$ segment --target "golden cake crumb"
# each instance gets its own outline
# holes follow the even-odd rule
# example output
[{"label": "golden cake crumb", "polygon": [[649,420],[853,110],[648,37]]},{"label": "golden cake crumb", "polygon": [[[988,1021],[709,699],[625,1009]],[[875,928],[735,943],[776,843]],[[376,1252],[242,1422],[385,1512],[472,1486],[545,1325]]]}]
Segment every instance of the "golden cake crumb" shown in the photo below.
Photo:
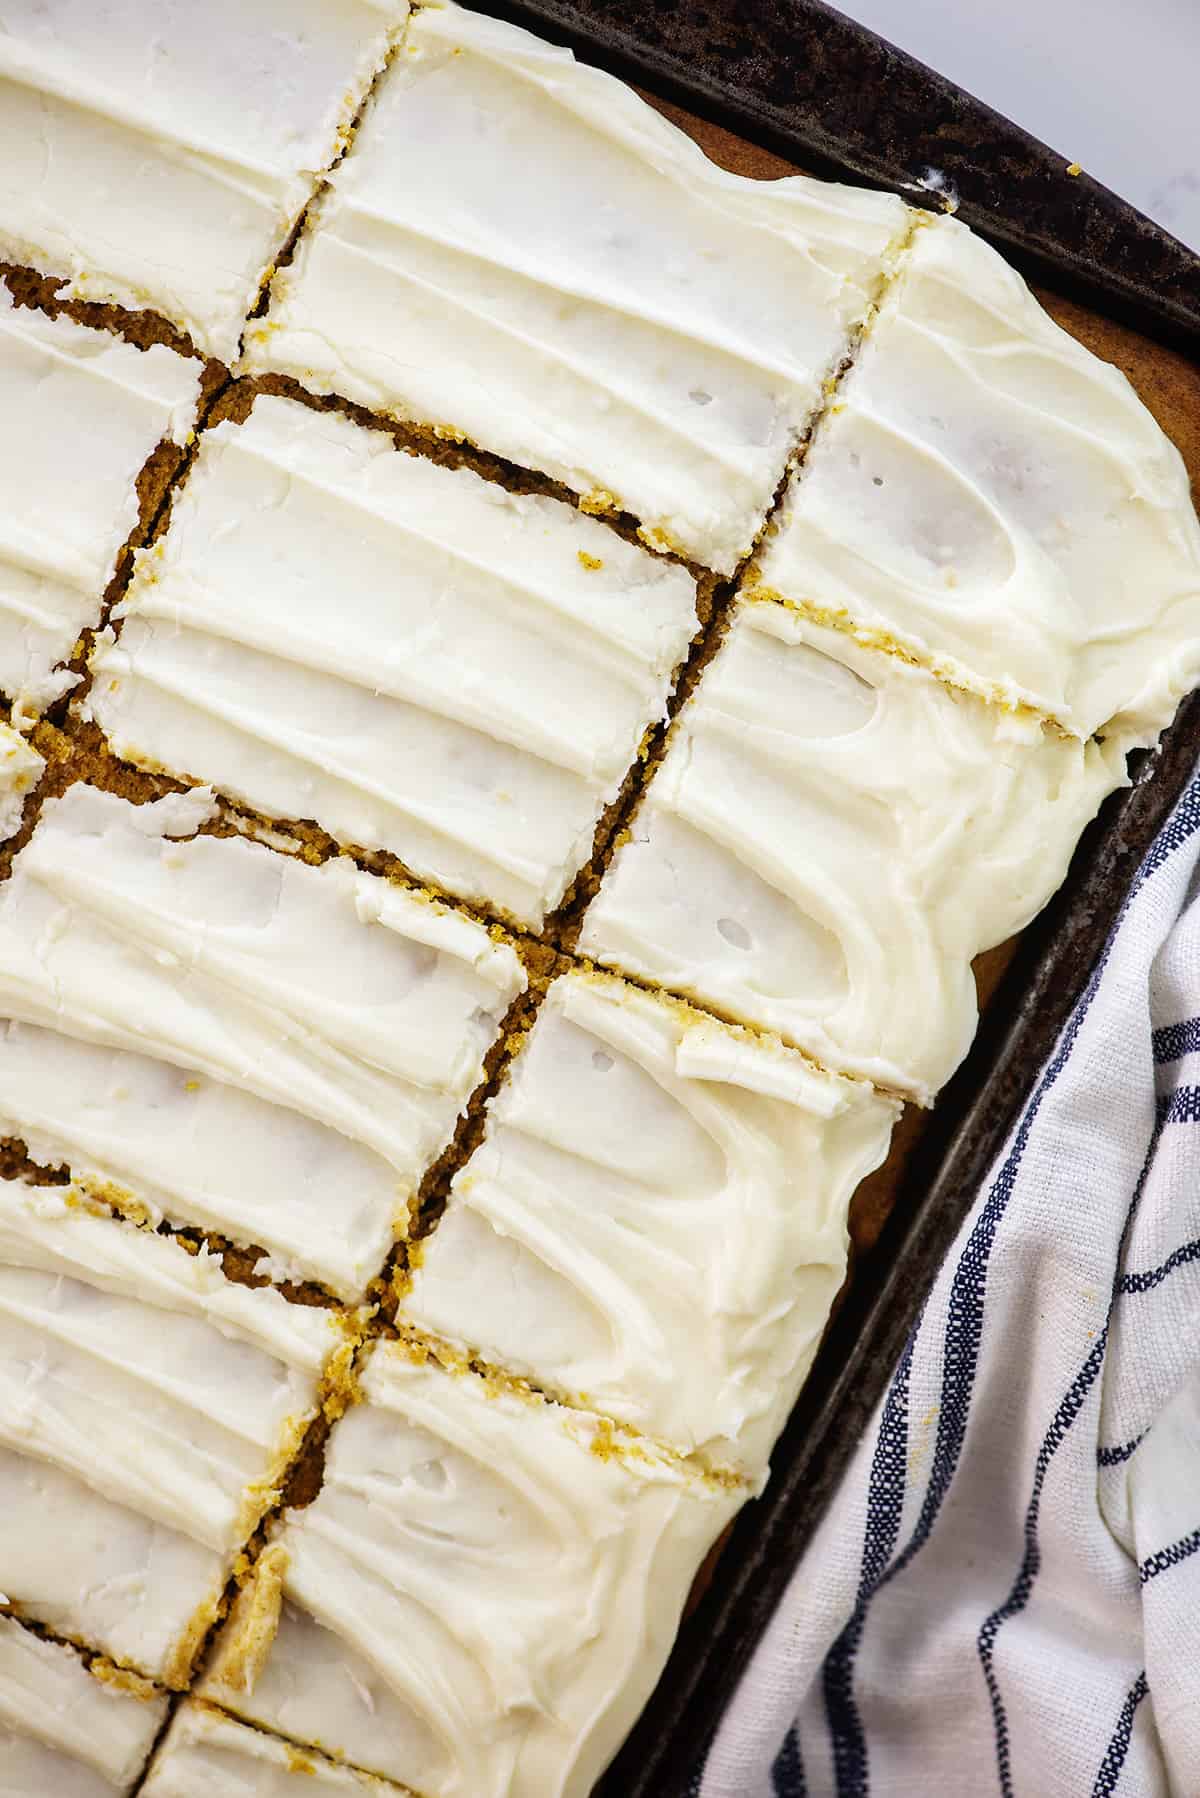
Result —
[{"label": "golden cake crumb", "polygon": [[236,1626],[222,1644],[219,1659],[221,1680],[225,1685],[246,1695],[252,1694],[264,1668],[279,1627],[289,1557],[285,1548],[277,1542],[264,1549],[255,1566],[249,1584],[244,1588],[238,1607]]},{"label": "golden cake crumb", "polygon": [[620,513],[621,507],[615,495],[604,488],[593,488],[579,499],[579,509],[586,514],[597,515]]},{"label": "golden cake crumb", "polygon": [[324,1416],[331,1422],[335,1422],[362,1399],[355,1364],[363,1330],[372,1313],[372,1308],[364,1308],[353,1320],[345,1319],[346,1340],[336,1349],[327,1366],[323,1377],[321,1406]]},{"label": "golden cake crumb", "polygon": [[136,1673],[121,1667],[105,1657],[97,1656],[88,1663],[88,1670],[93,1677],[114,1690],[143,1702],[150,1702],[161,1696],[159,1689],[152,1681]]}]

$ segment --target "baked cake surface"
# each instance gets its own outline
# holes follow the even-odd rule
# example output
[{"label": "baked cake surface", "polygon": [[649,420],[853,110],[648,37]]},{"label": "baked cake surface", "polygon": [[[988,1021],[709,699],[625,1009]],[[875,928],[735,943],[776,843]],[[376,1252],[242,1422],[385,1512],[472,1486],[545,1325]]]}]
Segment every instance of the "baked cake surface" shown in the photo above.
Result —
[{"label": "baked cake surface", "polygon": [[555,981],[489,1115],[487,1138],[454,1179],[448,1211],[422,1253],[399,1317],[671,1445],[763,1480],[770,1449],[806,1373],[846,1266],[848,1204],[861,1178],[883,1160],[898,1108],[863,1085],[827,1076],[795,1053],[609,977],[572,973]]},{"label": "baked cake surface", "polygon": [[247,333],[247,366],[290,373],[319,391],[336,391],[375,410],[443,427],[638,517],[646,529],[725,574],[753,544],[786,463],[871,301],[909,216],[898,198],[794,177],[766,184],[725,173],[622,84],[523,31],[448,4],[421,8],[291,266],[275,285],[269,316]]},{"label": "baked cake surface", "polygon": [[1119,369],[1091,354],[1048,317],[1015,270],[957,220],[941,217],[920,228],[822,435],[785,500],[778,527],[765,547],[758,578],[770,590],[895,638],[916,654],[1004,702],[1025,701],[1084,738],[1099,730],[1153,742],[1200,671],[1200,533],[1182,459]]},{"label": "baked cake surface", "polygon": [[661,1669],[697,1564],[741,1501],[742,1493],[709,1486],[682,1466],[635,1442],[627,1458],[599,1420],[418,1361],[400,1344],[378,1345],[361,1380],[366,1402],[350,1411],[332,1434],[321,1493],[310,1506],[289,1516],[269,1552],[286,1601],[273,1634],[266,1606],[244,1593],[199,1690],[243,1716],[414,1787],[427,1798],[582,1798],[631,1724]]},{"label": "baked cake surface", "polygon": [[0,1792],[7,1798],[124,1798],[138,1778],[166,1712],[166,1699],[149,1690],[143,1693],[95,1677],[71,1648],[40,1639],[12,1618],[0,1615]]},{"label": "baked cake surface", "polygon": [[[118,553],[138,521],[137,473],[163,438],[182,445],[193,425],[201,365],[158,344],[144,350],[63,316],[54,317],[16,304],[0,282],[0,568],[0,693],[30,710],[42,709],[71,685],[73,677],[55,669],[70,655],[81,628],[95,623]],[[8,38],[0,30],[0,59]]]},{"label": "baked cake surface", "polygon": [[1107,793],[1126,782],[1123,744],[1085,745],[986,705],[894,655],[880,654],[777,603],[749,602],[738,609],[722,646],[678,722],[672,743],[583,923],[579,947],[595,957],[782,1035],[827,1063],[927,1101],[963,1058],[978,1022],[972,958],[1023,928],[1061,882],[1080,833]]},{"label": "baked cake surface", "polygon": [[162,0],[150,22],[143,7],[120,0],[6,0],[0,43],[0,256],[67,279],[73,296],[157,310],[190,335],[201,350],[229,359],[236,353],[245,316],[312,191],[316,176],[335,156],[393,36],[407,16],[406,0],[259,0],[250,8],[229,0],[197,6],[186,0]]},{"label": "baked cake surface", "polygon": [[17,1022],[0,1036],[0,1124],[52,1165],[66,1158],[78,1174],[134,1203],[275,1252],[283,1265],[353,1297],[378,1270],[427,1166],[444,1149],[525,975],[514,951],[472,920],[338,859],[317,868],[240,838],[194,834],[212,817],[211,795],[196,791],[140,806],[78,784],[49,804],[0,892],[0,1017]]},{"label": "baked cake surface", "polygon": [[316,820],[344,843],[394,852],[418,877],[537,926],[590,853],[598,818],[615,797],[646,729],[663,718],[671,676],[698,627],[692,578],[555,499],[511,494],[467,469],[449,469],[396,450],[387,435],[282,398],[260,398],[245,426],[222,423],[207,434],[164,539],[140,558],[118,641],[99,646],[90,708],[119,754],[208,781],[272,815]]},{"label": "baked cake surface", "polygon": [[[213,1600],[211,1555],[225,1577],[234,1554],[273,1499],[275,1486],[314,1416],[325,1368],[347,1339],[341,1317],[330,1311],[290,1304],[276,1291],[233,1284],[210,1255],[115,1218],[73,1188],[39,1187],[0,1182],[0,1444],[20,1460],[50,1465],[103,1500],[208,1550],[209,1584],[180,1596],[190,1614]],[[27,1505],[6,1510],[0,1549],[0,1587],[34,1618],[41,1616],[41,1593],[32,1580],[40,1557],[48,1553],[52,1518],[36,1502],[36,1480],[24,1481]],[[138,1612],[175,1597],[160,1587],[147,1588],[127,1579],[116,1630],[138,1632]],[[122,1642],[120,1652],[150,1675],[178,1678],[188,1645],[173,1641],[175,1659],[146,1664]],[[83,1590],[76,1601],[81,1620],[91,1626],[91,1595]],[[77,1633],[96,1646],[119,1652],[86,1626]]]}]

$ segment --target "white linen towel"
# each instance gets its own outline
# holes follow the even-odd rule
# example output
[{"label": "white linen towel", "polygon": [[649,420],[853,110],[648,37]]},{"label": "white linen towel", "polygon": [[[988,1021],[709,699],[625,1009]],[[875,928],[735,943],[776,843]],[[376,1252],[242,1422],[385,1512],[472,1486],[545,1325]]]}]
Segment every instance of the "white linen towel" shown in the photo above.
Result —
[{"label": "white linen towel", "polygon": [[974,1798],[1200,1797],[1200,777],[1195,778],[1143,865],[1089,984],[957,1239],[835,1502],[808,1550],[692,1785],[693,1798]]}]

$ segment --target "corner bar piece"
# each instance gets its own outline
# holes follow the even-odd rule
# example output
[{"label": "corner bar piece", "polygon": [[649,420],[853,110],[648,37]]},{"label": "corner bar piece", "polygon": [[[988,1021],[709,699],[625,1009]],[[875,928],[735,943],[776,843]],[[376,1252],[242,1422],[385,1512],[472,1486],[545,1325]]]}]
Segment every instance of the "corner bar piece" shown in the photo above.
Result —
[{"label": "corner bar piece", "polygon": [[882,1162],[899,1107],[864,1085],[821,1073],[797,1053],[606,976],[571,974],[556,980],[489,1116],[486,1139],[454,1181],[448,1211],[422,1250],[400,1317],[508,1371],[718,1465],[737,1465],[753,1482],[765,1478],[768,1454],[804,1379],[846,1269],[848,1203],[860,1179]]},{"label": "corner bar piece", "polygon": [[80,784],[49,803],[0,892],[0,1021],[0,1127],[21,1138],[43,1165],[61,1164],[117,1205],[201,1227],[270,1251],[285,1276],[318,1280],[352,1300],[379,1271],[424,1171],[449,1140],[525,975],[514,951],[472,920],[339,860],[316,867],[239,838],[194,834],[212,814],[211,795],[196,791],[140,807]]},{"label": "corner bar piece", "polygon": [[[37,711],[61,695],[76,678],[56,668],[70,656],[81,628],[98,620],[102,597],[114,572],[117,554],[139,520],[138,474],[156,446],[166,438],[183,445],[193,423],[202,364],[156,344],[143,351],[118,338],[14,303],[7,288],[0,282],[0,691],[24,710]],[[0,120],[4,117],[4,84],[0,80]],[[8,37],[0,29],[0,59]]]},{"label": "corner bar piece", "polygon": [[38,1638],[10,1617],[0,1616],[0,1791],[7,1798],[124,1798],[137,1782],[166,1713],[166,1697],[148,1688],[140,1692],[133,1681],[111,1683],[94,1676],[74,1649]]},{"label": "corner bar piece", "polygon": [[617,795],[646,729],[664,717],[671,676],[698,627],[692,577],[556,500],[511,494],[466,469],[453,470],[397,450],[388,435],[290,400],[260,397],[244,427],[223,422],[206,436],[165,538],[139,561],[119,641],[99,646],[90,708],[120,756],[204,780],[271,815],[314,821],[354,848],[391,850],[419,878],[537,926],[590,854],[599,817]]},{"label": "corner bar piece", "polygon": [[333,1762],[320,1754],[303,1752],[289,1743],[232,1719],[211,1705],[189,1699],[178,1709],[142,1789],[145,1798],[290,1798],[318,1798],[322,1793],[336,1794],[338,1798],[412,1798],[402,1787]]},{"label": "corner bar piece", "polygon": [[978,1021],[972,958],[1024,928],[1062,881],[1079,835],[1107,793],[1127,782],[1123,744],[1085,745],[993,708],[895,656],[873,651],[778,604],[749,601],[739,607],[723,645],[678,720],[670,747],[583,923],[579,947],[587,954],[779,1034],[831,1067],[851,1071],[927,1103],[965,1055]]},{"label": "corner bar piece", "polygon": [[251,8],[226,0],[199,7],[190,0],[159,0],[149,40],[145,7],[134,0],[6,1],[0,44],[0,257],[67,279],[74,297],[156,310],[190,335],[199,349],[230,361],[238,351],[243,322],[324,168],[336,156],[365,93],[407,15],[405,0],[257,0]]},{"label": "corner bar piece", "polygon": [[584,1798],[628,1730],[662,1670],[694,1572],[746,1493],[711,1486],[641,1443],[623,1444],[601,1421],[413,1359],[402,1344],[377,1345],[362,1378],[366,1402],[349,1412],[331,1434],[323,1488],[311,1506],[290,1515],[258,1566],[270,1589],[242,1593],[200,1690],[246,1718],[413,1787],[426,1798]]},{"label": "corner bar piece", "polygon": [[1200,533],[1182,460],[1120,371],[1080,346],[1045,314],[1014,269],[957,221],[943,217],[918,230],[909,258],[786,501],[756,577],[767,590],[893,640],[963,683],[1006,703],[1027,702],[1079,736],[1119,733],[1128,741],[1153,742],[1200,671]]},{"label": "corner bar piece", "polygon": [[[0,1491],[4,1498],[0,1551],[0,1588],[18,1610],[172,1685],[180,1682],[239,1550],[275,1497],[275,1487],[317,1411],[322,1382],[348,1338],[340,1313],[290,1304],[278,1292],[232,1284],[212,1257],[113,1217],[73,1187],[38,1187],[0,1181]],[[81,1584],[76,1577],[102,1542],[98,1579]]]},{"label": "corner bar piece", "polygon": [[247,331],[247,362],[252,371],[279,370],[393,416],[421,421],[554,476],[592,502],[630,510],[653,537],[726,574],[751,547],[787,461],[877,291],[910,216],[897,197],[801,178],[759,182],[726,173],[622,84],[523,31],[452,5],[429,5],[414,14],[406,41],[273,293],[270,314]]}]

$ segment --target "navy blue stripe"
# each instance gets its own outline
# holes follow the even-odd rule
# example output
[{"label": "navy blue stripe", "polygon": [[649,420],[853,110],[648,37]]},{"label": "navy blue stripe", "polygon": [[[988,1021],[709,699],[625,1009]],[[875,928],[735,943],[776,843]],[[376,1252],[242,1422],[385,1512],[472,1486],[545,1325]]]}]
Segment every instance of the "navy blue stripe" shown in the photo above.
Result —
[{"label": "navy blue stripe", "polygon": [[1122,1464],[1130,1459],[1145,1438],[1148,1432],[1144,1431],[1124,1444],[1099,1447],[1097,1451],[1097,1464],[1101,1467],[1109,1467]]},{"label": "navy blue stripe", "polygon": [[1188,1559],[1200,1549],[1200,1528],[1175,1543],[1147,1558],[1139,1564],[1139,1583],[1143,1585]]},{"label": "navy blue stripe", "polygon": [[[1038,1528],[1041,1495],[1049,1465],[1078,1416],[1102,1368],[1109,1327],[1108,1320],[1060,1402],[1037,1456],[1033,1486],[1024,1525],[1025,1546],[1020,1567],[1006,1600],[984,1620],[976,1642],[992,1708],[997,1768],[1003,1798],[1012,1796],[1011,1753],[1008,1723],[994,1664],[994,1641],[1004,1622],[1025,1609],[1041,1564]],[[1085,996],[1089,1003],[1134,896],[1168,857],[1200,828],[1200,782],[1194,779],[1169,824],[1150,850],[1123,906]],[[1159,1113],[1124,1223],[1117,1258],[1119,1266],[1166,1117]],[[1110,1321],[1120,1283],[1114,1279],[1108,1314]],[[1078,1031],[1069,1030],[1067,1048]],[[1082,1002],[1076,1015],[1087,1010]]]},{"label": "navy blue stripe", "polygon": [[807,1788],[800,1748],[797,1727],[794,1723],[790,1729],[772,1769],[773,1790],[777,1798],[806,1798]]},{"label": "navy blue stripe", "polygon": [[867,1760],[865,1736],[853,1691],[852,1666],[861,1638],[868,1603],[886,1569],[899,1537],[907,1470],[909,1382],[916,1330],[909,1338],[885,1399],[870,1474],[860,1582],[855,1608],[827,1655],[822,1674],[825,1705],[830,1732],[837,1793],[861,1794],[867,1791]]},{"label": "navy blue stripe", "polygon": [[1154,1030],[1152,1037],[1154,1062],[1159,1065],[1167,1065],[1200,1049],[1200,1016]]},{"label": "navy blue stripe", "polygon": [[1156,1110],[1159,1120],[1164,1123],[1183,1123],[1188,1124],[1200,1122],[1200,1086],[1194,1084],[1180,1085],[1168,1093],[1159,1096],[1156,1102]]},{"label": "navy blue stripe", "polygon": [[[1012,1798],[1011,1752],[1008,1722],[994,1662],[994,1645],[1001,1626],[1026,1608],[1041,1565],[1041,1553],[1038,1531],[1042,1491],[1050,1464],[1077,1419],[1102,1368],[1113,1312],[1117,1301],[1119,1280],[1114,1276],[1105,1325],[1093,1343],[1083,1363],[1061,1399],[1036,1457],[1033,1485],[1024,1523],[1024,1550],[1016,1578],[1005,1601],[987,1616],[977,1636],[977,1648],[992,1708],[997,1769],[1003,1798]],[[1124,1219],[1115,1262],[1119,1268],[1160,1140],[1162,1124],[1156,1120]]]},{"label": "navy blue stripe", "polygon": [[[1151,847],[1140,868],[1131,889],[1130,899],[1177,849],[1183,845],[1200,826],[1200,782],[1193,775],[1193,780],[1179,802],[1171,818]],[[1128,899],[1118,920],[1118,928],[1128,905]]]},{"label": "navy blue stripe", "polygon": [[1156,1268],[1122,1275],[1118,1283],[1118,1292],[1123,1295],[1130,1294],[1141,1294],[1154,1289],[1176,1270],[1200,1259],[1200,1240],[1192,1240],[1176,1249],[1167,1259]]},{"label": "navy blue stripe", "polygon": [[1107,1324],[1094,1343],[1090,1354],[1060,1402],[1037,1456],[1033,1489],[1024,1524],[1025,1549],[1018,1575],[1005,1602],[986,1618],[977,1636],[977,1646],[992,1709],[998,1775],[1003,1798],[1012,1798],[1011,1751],[1007,1717],[994,1665],[994,1642],[1002,1625],[1025,1608],[1041,1565],[1041,1552],[1038,1534],[1041,1495],[1050,1463],[1076,1420],[1101,1369],[1108,1336]]},{"label": "navy blue stripe", "polygon": [[[1012,1192],[1032,1128],[1044,1102],[1067,1061],[1097,990],[1132,900],[1154,873],[1200,828],[1200,781],[1194,780],[1138,871],[1086,986],[1065,1029],[1059,1048],[1046,1066],[1022,1116],[1009,1151],[968,1238],[953,1277],[947,1310],[941,1403],[927,1489],[919,1518],[904,1551],[875,1579],[867,1569],[872,1549],[865,1543],[859,1600],[842,1636],[849,1634],[844,1673],[837,1681],[843,1717],[852,1716],[858,1721],[862,1776],[856,1784],[838,1785],[839,1798],[866,1798],[868,1773],[865,1742],[853,1698],[854,1665],[871,1601],[878,1590],[907,1567],[928,1540],[953,1480],[965,1437],[981,1339],[983,1303],[990,1252]],[[911,1338],[903,1373],[905,1403],[912,1344]],[[825,1671],[827,1707],[829,1700],[829,1666]],[[902,1376],[899,1369],[893,1381],[893,1392]],[[831,1656],[839,1652],[840,1636]]]},{"label": "navy blue stripe", "polygon": [[[995,1239],[1012,1194],[1028,1142],[1043,1103],[1066,1065],[1099,986],[1120,926],[1117,920],[1084,990],[1065,1028],[1058,1049],[1047,1064],[1019,1122],[1009,1150],[962,1251],[951,1282],[943,1348],[943,1372],[935,1442],[925,1496],[915,1527],[902,1553],[878,1577],[870,1577],[866,1543],[859,1597],[854,1613],[830,1653],[830,1660],[840,1654],[846,1664],[837,1676],[845,1717],[853,1706],[854,1663],[864,1632],[870,1604],[878,1590],[906,1569],[930,1537],[954,1477],[965,1438],[980,1348],[988,1266]],[[837,1798],[867,1798],[868,1778],[865,1738],[859,1724],[860,1765],[848,1764],[848,1777],[838,1779]],[[904,1363],[895,1376],[888,1400],[903,1377],[905,1396],[914,1338],[910,1338]],[[830,1675],[828,1658],[825,1671],[826,1707],[829,1703]],[[833,1744],[835,1767],[838,1763],[839,1743],[836,1733]]]},{"label": "navy blue stripe", "polygon": [[1139,1675],[1123,1704],[1114,1733],[1104,1756],[1093,1787],[1092,1798],[1111,1798],[1115,1790],[1129,1749],[1136,1711],[1148,1693],[1147,1677],[1144,1669]]}]

